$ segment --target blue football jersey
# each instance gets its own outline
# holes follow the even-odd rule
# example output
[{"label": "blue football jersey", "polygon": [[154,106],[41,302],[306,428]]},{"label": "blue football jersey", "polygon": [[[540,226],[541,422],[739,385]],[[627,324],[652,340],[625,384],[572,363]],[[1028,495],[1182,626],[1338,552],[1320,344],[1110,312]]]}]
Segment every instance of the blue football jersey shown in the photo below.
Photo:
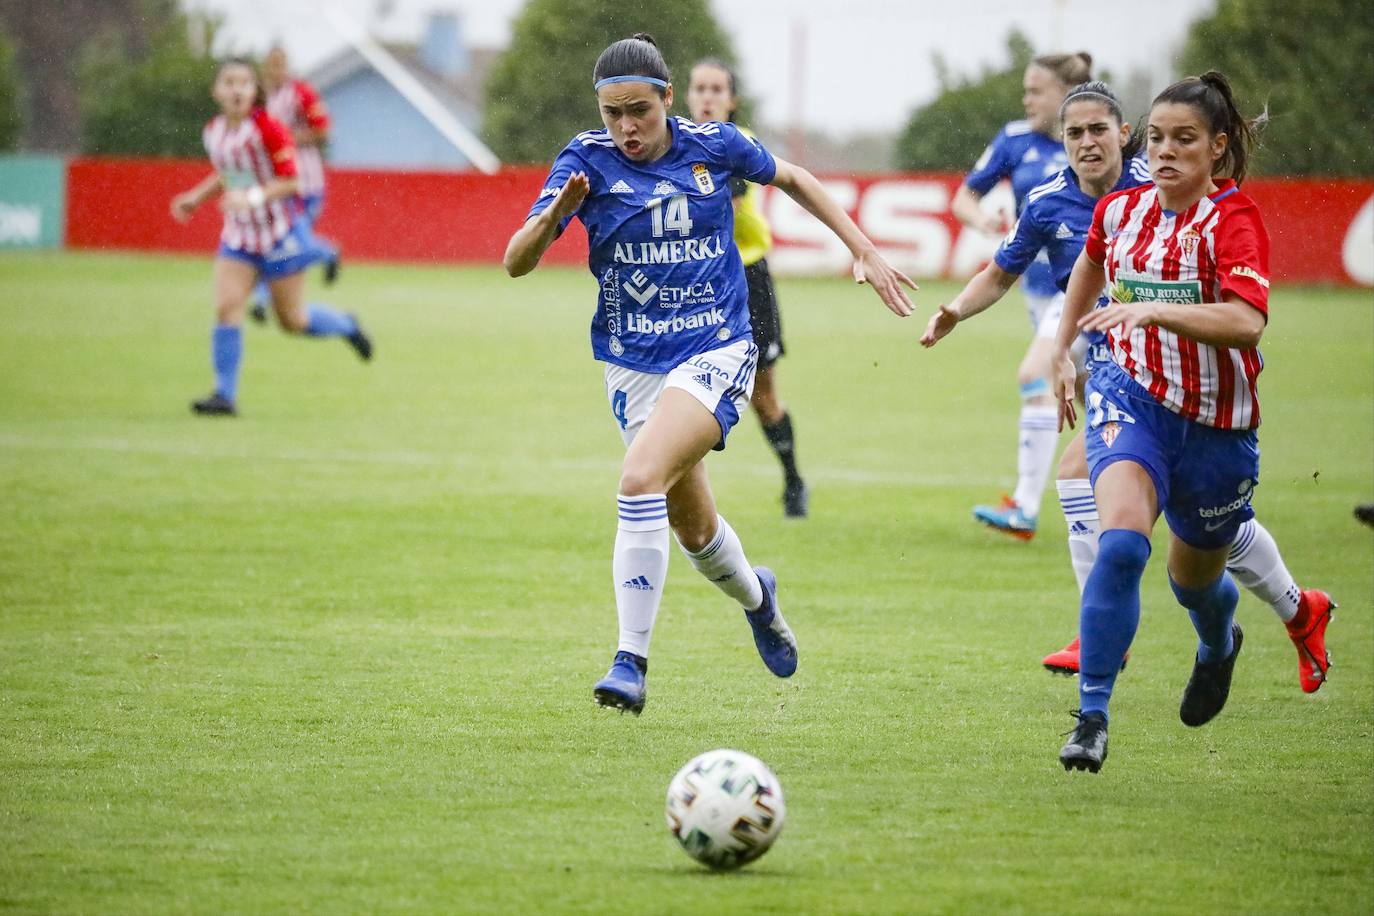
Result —
[{"label": "blue football jersey", "polygon": [[[1020,120],[1007,123],[985,150],[965,180],[967,186],[980,195],[986,195],[1004,178],[1011,182],[1018,217],[1024,209],[1028,192],[1067,166],[1067,159],[1061,143],[1032,129],[1028,121]],[[1053,275],[1048,265],[1042,260],[1021,272],[1025,291],[1038,296],[1050,296],[1055,294]]]},{"label": "blue football jersey", "polygon": [[[1064,292],[1073,267],[1085,244],[1095,208],[1100,199],[1089,196],[1080,187],[1073,171],[1066,167],[1052,178],[1031,191],[1015,226],[993,257],[999,269],[1011,274],[1023,274],[1043,252],[1047,254],[1056,289]],[[1126,163],[1113,192],[1149,183],[1150,177],[1147,162],[1142,158],[1134,158]],[[1106,345],[1105,332],[1084,334],[1093,353]]]},{"label": "blue football jersey", "polygon": [[532,217],[547,208],[573,172],[586,172],[591,191],[575,215],[588,230],[590,271],[598,282],[598,303],[590,334],[596,359],[644,372],[665,373],[691,357],[751,335],[745,274],[733,237],[734,223],[730,178],[737,177],[759,184],[771,183],[777,167],[773,157],[755,139],[745,136],[732,124],[715,122],[696,124],[683,117],[668,118],[672,146],[655,162],[634,162],[622,154],[605,129],[579,133],[556,158],[540,196],[529,212]]}]

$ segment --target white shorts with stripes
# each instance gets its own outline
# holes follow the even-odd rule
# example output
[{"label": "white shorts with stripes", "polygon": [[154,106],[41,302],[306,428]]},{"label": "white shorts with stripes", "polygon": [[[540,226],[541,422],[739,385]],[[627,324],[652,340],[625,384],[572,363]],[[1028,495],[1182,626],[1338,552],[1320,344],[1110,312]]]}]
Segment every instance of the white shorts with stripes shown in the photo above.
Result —
[{"label": "white shorts with stripes", "polygon": [[605,377],[608,400],[626,446],[631,443],[655,407],[664,388],[676,387],[692,395],[717,419],[721,433],[716,449],[723,449],[727,435],[747,406],[752,393],[759,351],[751,340],[744,339],[690,358],[666,373],[648,373],[606,363]]}]

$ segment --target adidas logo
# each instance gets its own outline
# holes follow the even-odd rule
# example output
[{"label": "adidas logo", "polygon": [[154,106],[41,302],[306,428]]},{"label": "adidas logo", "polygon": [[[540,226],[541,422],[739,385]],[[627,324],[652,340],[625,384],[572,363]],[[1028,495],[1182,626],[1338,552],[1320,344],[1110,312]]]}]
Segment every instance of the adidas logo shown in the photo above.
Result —
[{"label": "adidas logo", "polygon": [[1056,230],[1055,237],[1060,240],[1072,238],[1073,237],[1073,233],[1066,224],[1061,222]]},{"label": "adidas logo", "polygon": [[712,390],[711,377],[709,373],[704,373],[694,376],[694,380],[700,384],[708,390]]},{"label": "adidas logo", "polygon": [[1070,534],[1075,535],[1084,535],[1090,533],[1090,529],[1081,522],[1075,521],[1069,529]]},{"label": "adidas logo", "polygon": [[630,186],[622,179],[613,184],[609,190],[609,193],[616,194],[630,194],[634,193],[633,188]]},{"label": "adidas logo", "polygon": [[677,193],[677,189],[672,182],[665,180],[661,180],[655,186],[653,192],[654,196],[662,196],[673,195]]},{"label": "adidas logo", "polygon": [[641,575],[629,580],[625,581],[622,586],[624,588],[640,590],[653,590],[653,587],[645,577]]}]

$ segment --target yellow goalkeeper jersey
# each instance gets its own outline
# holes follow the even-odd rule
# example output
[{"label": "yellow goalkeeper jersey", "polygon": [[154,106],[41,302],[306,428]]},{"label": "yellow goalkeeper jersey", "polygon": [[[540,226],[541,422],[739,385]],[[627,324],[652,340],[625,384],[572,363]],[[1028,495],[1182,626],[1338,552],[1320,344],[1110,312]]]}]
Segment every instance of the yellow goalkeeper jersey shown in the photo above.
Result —
[{"label": "yellow goalkeeper jersey", "polygon": [[[770,228],[760,209],[762,190],[758,184],[746,183],[743,195],[735,197],[734,236],[743,264],[749,266],[763,259],[771,247],[772,239]],[[746,129],[740,126],[741,133],[748,137],[754,136]]]}]

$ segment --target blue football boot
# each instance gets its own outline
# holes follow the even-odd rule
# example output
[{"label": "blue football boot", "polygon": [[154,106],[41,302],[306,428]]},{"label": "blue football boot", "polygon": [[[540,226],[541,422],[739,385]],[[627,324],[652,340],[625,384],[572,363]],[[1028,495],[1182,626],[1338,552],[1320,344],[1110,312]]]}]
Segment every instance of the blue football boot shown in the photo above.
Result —
[{"label": "blue football boot", "polygon": [[974,507],[973,512],[975,519],[988,526],[1018,539],[1029,540],[1033,538],[1036,532],[1037,520],[1035,516],[1027,516],[1015,501],[1004,495],[999,506],[979,505]]},{"label": "blue football boot", "polygon": [[608,672],[594,687],[594,698],[600,706],[619,709],[639,716],[645,704],[647,660],[630,652],[618,651]]},{"label": "blue football boot", "polygon": [[761,584],[764,597],[763,603],[758,610],[744,612],[753,631],[755,643],[760,656],[769,670],[778,677],[786,678],[794,673],[798,664],[798,655],[795,637],[781,615],[776,595],[777,587],[776,576],[770,569],[761,566],[753,568]]}]

